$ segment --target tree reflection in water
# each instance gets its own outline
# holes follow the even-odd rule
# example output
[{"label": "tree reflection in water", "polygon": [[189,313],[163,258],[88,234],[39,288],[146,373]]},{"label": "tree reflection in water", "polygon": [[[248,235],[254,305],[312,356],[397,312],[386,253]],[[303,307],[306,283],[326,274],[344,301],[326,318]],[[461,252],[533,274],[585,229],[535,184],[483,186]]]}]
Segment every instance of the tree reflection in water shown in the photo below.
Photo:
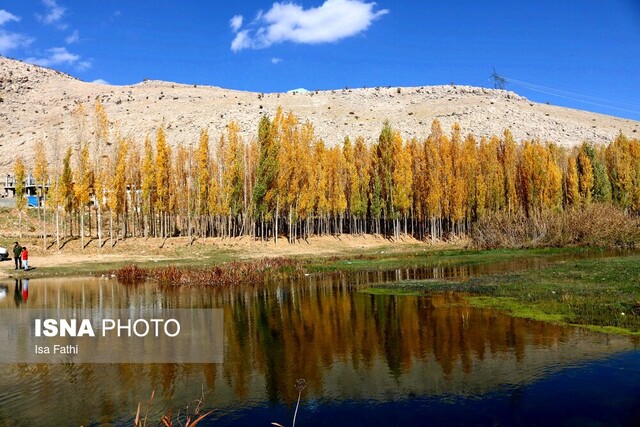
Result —
[{"label": "tree reflection in water", "polygon": [[[28,414],[20,414],[20,420],[38,425],[44,420],[58,424],[122,421],[132,418],[138,402],[147,398],[155,388],[159,401],[155,416],[168,407],[181,408],[198,396],[204,384],[207,404],[220,416],[242,409],[266,405],[294,405],[299,393],[294,386],[298,378],[307,380],[306,398],[327,402],[354,401],[388,401],[412,396],[465,395],[486,393],[505,386],[529,383],[567,365],[594,359],[631,346],[629,340],[592,335],[556,325],[507,317],[497,312],[470,308],[460,294],[444,293],[428,297],[406,296],[375,296],[357,292],[357,283],[388,279],[366,275],[319,275],[263,287],[244,287],[229,289],[191,287],[173,288],[149,283],[133,286],[122,286],[113,281],[97,279],[31,280],[28,301],[0,300],[0,308],[16,309],[42,307],[111,308],[144,307],[184,308],[220,308],[224,309],[225,363],[218,365],[186,365],[172,364],[140,365],[3,365],[0,380],[0,421],[12,421],[21,408],[30,407]],[[20,284],[6,284],[17,298]],[[383,273],[397,279],[398,273]],[[412,276],[407,271],[399,277]]]}]

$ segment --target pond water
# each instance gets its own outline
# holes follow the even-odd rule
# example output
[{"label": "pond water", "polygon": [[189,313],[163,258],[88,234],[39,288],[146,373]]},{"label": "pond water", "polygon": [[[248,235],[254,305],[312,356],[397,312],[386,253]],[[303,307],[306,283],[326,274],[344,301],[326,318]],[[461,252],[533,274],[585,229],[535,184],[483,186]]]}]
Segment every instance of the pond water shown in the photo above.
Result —
[{"label": "pond water", "polygon": [[[196,287],[163,287],[151,282],[127,287],[107,278],[39,279],[24,281],[1,282],[0,309],[109,307],[220,308],[224,310],[224,364],[0,364],[0,425],[131,425],[139,402],[149,411],[153,426],[170,409],[182,412],[204,393],[206,409],[215,412],[199,425],[269,425],[274,421],[290,427],[298,396],[296,379],[306,379],[296,425],[537,425],[542,423],[572,425],[640,425],[640,347],[636,339],[584,332],[578,329],[509,317],[495,311],[470,308],[460,294],[446,293],[423,297],[371,295],[359,292],[363,284],[400,279],[476,274],[474,266],[434,270],[396,270],[388,272],[340,274],[319,274],[266,286],[219,289]],[[146,404],[154,389],[156,394],[150,406]]]}]

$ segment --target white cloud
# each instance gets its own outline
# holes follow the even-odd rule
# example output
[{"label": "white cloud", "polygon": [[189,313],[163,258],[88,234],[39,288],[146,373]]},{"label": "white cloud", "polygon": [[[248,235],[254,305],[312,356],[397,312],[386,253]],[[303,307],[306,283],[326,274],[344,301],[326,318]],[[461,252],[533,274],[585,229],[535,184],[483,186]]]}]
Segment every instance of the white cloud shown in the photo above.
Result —
[{"label": "white cloud", "polygon": [[[5,30],[0,27],[0,54],[5,55],[9,53],[12,50],[27,46],[32,43],[34,39],[26,35]],[[19,22],[21,18],[5,10],[0,9],[0,26],[13,21]]]},{"label": "white cloud", "polygon": [[70,35],[65,38],[65,42],[68,44],[71,44],[76,43],[80,40],[79,36],[79,32],[78,30],[74,30]]},{"label": "white cloud", "polygon": [[47,50],[47,55],[39,58],[31,57],[24,60],[26,62],[46,67],[51,67],[64,65],[76,67],[80,72],[92,67],[91,61],[81,60],[81,56],[70,52],[64,47],[56,47]]},{"label": "white cloud", "polygon": [[388,13],[387,8],[377,11],[373,10],[375,3],[368,3],[364,0],[326,0],[321,6],[304,10],[302,6],[292,3],[274,3],[271,9],[265,13],[259,12],[253,24],[253,28],[241,31],[235,31],[236,35],[230,46],[233,52],[248,48],[257,49],[288,41],[296,43],[309,44],[316,44],[333,42],[356,35],[366,30],[375,20]]},{"label": "white cloud", "polygon": [[8,32],[0,29],[0,54],[5,55],[11,51],[22,47],[26,47],[32,43],[34,39],[30,37],[23,34]]},{"label": "white cloud", "polygon": [[60,22],[65,13],[66,9],[63,7],[57,4],[56,0],[41,0],[46,9],[46,15],[41,15],[37,14],[36,17],[43,23],[48,25],[53,24],[57,24],[60,29],[66,28],[66,24]]},{"label": "white cloud", "polygon": [[98,79],[94,80],[90,83],[105,85],[109,85],[111,84],[107,81],[103,79]]},{"label": "white cloud", "polygon": [[243,21],[243,16],[241,15],[236,15],[231,18],[230,22],[230,26],[233,32],[236,34],[242,25]]},{"label": "white cloud", "polygon": [[91,61],[85,60],[77,63],[76,68],[80,71],[84,71],[93,67]]},{"label": "white cloud", "polygon": [[237,33],[231,45],[231,49],[235,52],[243,49],[251,47],[251,39],[249,35],[249,30],[242,30]]},{"label": "white cloud", "polygon": [[0,9],[0,25],[2,25],[8,22],[12,21],[16,21],[16,22],[20,21],[20,18],[6,11],[7,10]]},{"label": "white cloud", "polygon": [[274,57],[271,58],[271,63],[274,64],[278,64],[283,61],[282,58]]}]

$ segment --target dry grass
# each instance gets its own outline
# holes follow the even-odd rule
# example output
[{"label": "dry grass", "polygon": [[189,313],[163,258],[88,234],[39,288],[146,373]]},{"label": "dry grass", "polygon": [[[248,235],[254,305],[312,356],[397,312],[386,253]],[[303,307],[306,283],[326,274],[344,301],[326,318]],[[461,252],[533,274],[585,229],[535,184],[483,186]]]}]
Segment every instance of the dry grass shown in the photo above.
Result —
[{"label": "dry grass", "polygon": [[[167,427],[172,427],[176,426],[185,427],[194,427],[207,417],[213,413],[213,411],[209,411],[205,413],[201,413],[204,407],[204,392],[203,390],[202,397],[194,401],[195,407],[190,415],[189,411],[191,405],[187,406],[186,411],[188,413],[182,415],[178,413],[174,422],[173,410],[169,410],[166,414],[162,416],[160,421],[162,426]],[[152,393],[144,415],[141,412],[141,402],[138,403],[137,411],[133,423],[133,427],[147,427],[149,411],[155,395],[155,389]]]},{"label": "dry grass", "polygon": [[587,246],[613,248],[635,248],[640,241],[640,222],[637,217],[627,214],[621,209],[609,204],[588,204],[561,212],[549,211],[527,217],[522,213],[508,215],[503,212],[489,214],[479,220],[474,226],[472,232],[472,240],[474,245],[480,248],[524,248],[550,246],[556,247],[573,246]]},{"label": "dry grass", "polygon": [[156,281],[163,284],[181,285],[229,286],[239,284],[258,284],[282,274],[293,275],[303,273],[302,262],[298,260],[285,258],[264,258],[259,260],[245,261],[233,261],[205,268],[191,268],[170,266],[155,268],[141,268],[134,265],[128,265],[113,272],[120,282],[129,284],[136,283],[149,279]]}]

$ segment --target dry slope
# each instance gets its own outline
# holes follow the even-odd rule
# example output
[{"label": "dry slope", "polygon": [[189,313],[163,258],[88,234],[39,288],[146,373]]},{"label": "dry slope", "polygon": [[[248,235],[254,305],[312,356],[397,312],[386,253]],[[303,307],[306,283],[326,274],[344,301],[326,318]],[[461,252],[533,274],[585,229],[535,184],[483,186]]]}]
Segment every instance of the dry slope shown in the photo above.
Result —
[{"label": "dry slope", "polygon": [[464,86],[387,87],[359,89],[346,89],[292,94],[284,93],[262,94],[204,86],[155,81],[148,81],[128,86],[114,86],[86,83],[56,71],[0,57],[0,173],[7,173],[17,155],[31,159],[35,142],[39,139],[44,140],[50,151],[78,140],[79,134],[78,121],[70,116],[76,102],[84,102],[89,113],[84,137],[90,140],[93,127],[92,109],[96,98],[101,98],[112,124],[112,131],[141,140],[164,122],[169,143],[196,143],[201,129],[208,128],[213,138],[217,138],[230,120],[237,121],[243,134],[249,138],[256,133],[258,120],[263,114],[273,115],[278,106],[291,110],[303,121],[309,120],[314,124],[317,135],[330,144],[338,143],[346,136],[354,137],[362,134],[370,142],[377,138],[383,123],[386,119],[406,137],[425,137],[429,132],[432,119],[439,118],[446,130],[457,120],[464,131],[480,136],[498,135],[509,126],[517,139],[533,139],[552,140],[563,145],[575,145],[587,140],[599,143],[608,141],[621,131],[630,136],[638,135],[640,122],[532,102],[512,92]]}]

